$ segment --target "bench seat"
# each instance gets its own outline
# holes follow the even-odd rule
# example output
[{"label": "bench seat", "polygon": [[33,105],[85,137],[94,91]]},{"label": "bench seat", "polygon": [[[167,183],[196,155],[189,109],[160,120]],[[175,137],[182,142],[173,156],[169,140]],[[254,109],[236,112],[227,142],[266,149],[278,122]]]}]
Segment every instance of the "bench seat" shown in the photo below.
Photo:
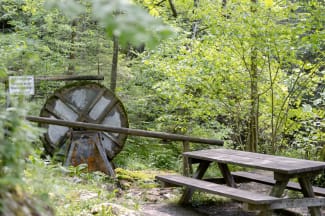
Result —
[{"label": "bench seat", "polygon": [[[261,183],[269,185],[273,185],[275,184],[275,180],[270,176],[267,176],[259,174],[247,172],[237,171],[239,172],[233,172],[231,173],[234,178],[236,182],[251,181],[258,182],[256,183]],[[291,182],[289,182],[287,186],[287,189],[298,191],[301,191],[301,187],[300,187],[299,183]],[[315,194],[316,195],[321,196],[325,196],[325,188],[324,188],[313,186],[313,190]]]},{"label": "bench seat", "polygon": [[325,206],[325,198],[300,198],[296,199],[280,198],[275,197],[259,193],[256,193],[231,187],[193,178],[180,175],[157,175],[156,179],[165,183],[169,183],[167,185],[182,186],[201,191],[209,193],[226,197],[235,200],[250,204],[253,209],[279,209],[301,207],[321,206]]},{"label": "bench seat", "polygon": [[176,185],[189,187],[195,189],[213,194],[224,196],[232,199],[248,203],[260,205],[261,204],[268,204],[272,203],[277,200],[281,200],[282,199],[270,196],[243,190],[213,183],[180,175],[163,175],[161,176],[156,176],[156,179],[170,184],[172,185]]}]

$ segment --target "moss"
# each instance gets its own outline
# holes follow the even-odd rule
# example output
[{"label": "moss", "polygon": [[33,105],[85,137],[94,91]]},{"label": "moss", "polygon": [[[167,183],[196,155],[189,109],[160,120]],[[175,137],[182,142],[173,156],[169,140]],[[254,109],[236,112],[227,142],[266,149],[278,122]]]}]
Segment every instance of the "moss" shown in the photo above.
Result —
[{"label": "moss", "polygon": [[154,179],[154,175],[139,171],[131,171],[120,168],[116,168],[118,169],[115,169],[116,174],[118,178],[119,179],[123,180],[136,181],[150,181]]}]

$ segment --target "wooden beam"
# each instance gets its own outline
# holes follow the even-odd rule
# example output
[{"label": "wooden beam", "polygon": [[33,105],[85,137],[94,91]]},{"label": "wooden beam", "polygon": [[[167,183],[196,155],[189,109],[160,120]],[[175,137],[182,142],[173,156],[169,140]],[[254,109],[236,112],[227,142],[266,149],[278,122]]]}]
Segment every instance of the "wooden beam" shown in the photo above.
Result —
[{"label": "wooden beam", "polygon": [[100,75],[57,75],[55,76],[36,76],[34,77],[35,81],[74,81],[91,80],[104,80],[104,76]]},{"label": "wooden beam", "polygon": [[[41,81],[80,81],[95,80],[99,81],[100,80],[104,80],[104,76],[102,75],[56,75],[54,76],[34,76],[34,79],[36,83],[39,83]],[[8,83],[8,77],[6,77],[0,79],[0,82],[4,83]]]},{"label": "wooden beam", "polygon": [[[281,201],[276,201],[270,205],[269,209],[274,209],[293,208],[299,208],[312,207],[316,207],[325,206],[325,198],[321,198],[317,197],[318,198],[305,198],[289,199],[291,198],[280,200]],[[321,215],[320,213],[319,215]]]},{"label": "wooden beam", "polygon": [[80,128],[90,130],[99,131],[103,131],[119,133],[131,135],[136,136],[141,136],[145,137],[158,138],[166,140],[183,141],[187,141],[195,143],[198,143],[223,146],[224,141],[221,140],[192,137],[183,135],[167,133],[163,132],[155,132],[137,129],[126,128],[120,127],[114,127],[103,125],[90,123],[78,122],[74,122],[49,118],[32,116],[26,116],[26,120],[39,123],[46,124],[50,124],[64,126],[74,128]]}]

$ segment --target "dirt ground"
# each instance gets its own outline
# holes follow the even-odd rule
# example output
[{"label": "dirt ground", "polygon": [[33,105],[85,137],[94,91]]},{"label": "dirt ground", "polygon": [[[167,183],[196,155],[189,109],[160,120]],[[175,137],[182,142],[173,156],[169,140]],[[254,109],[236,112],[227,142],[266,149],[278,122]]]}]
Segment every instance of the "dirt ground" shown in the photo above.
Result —
[{"label": "dirt ground", "polygon": [[145,216],[216,216],[220,215],[225,216],[253,216],[257,214],[250,212],[246,212],[241,209],[240,204],[236,203],[232,203],[230,204],[226,204],[210,206],[205,205],[194,207],[182,207],[176,204],[151,204],[142,206],[142,211]]},{"label": "dirt ground", "polygon": [[[141,213],[145,216],[220,216],[256,216],[258,212],[244,210],[242,204],[240,203],[219,197],[216,198],[211,201],[198,203],[194,203],[190,206],[184,207],[177,205],[177,198],[180,192],[180,189],[162,188],[156,188],[151,190],[146,191],[144,196],[146,201],[140,205]],[[252,190],[263,193],[268,193],[271,189],[271,187],[262,184],[254,183],[247,183],[245,184],[241,184],[239,188],[245,189]],[[274,216],[290,216],[292,215],[309,216],[308,209],[291,209],[287,212],[281,212],[274,213]],[[325,208],[323,208],[321,214],[325,216]]]},{"label": "dirt ground", "polygon": [[[254,216],[257,214],[254,212],[250,212],[243,210],[243,207],[241,203],[235,202],[230,200],[226,200],[221,197],[214,198],[215,196],[206,197],[207,195],[203,193],[200,198],[204,198],[204,201],[198,202],[194,202],[189,206],[184,207],[177,204],[177,200],[178,200],[181,189],[179,188],[161,188],[159,189],[155,189],[146,192],[149,202],[143,203],[141,206],[141,211],[144,216],[219,216]],[[266,190],[263,187],[262,190]],[[244,187],[248,187],[247,185]]]}]

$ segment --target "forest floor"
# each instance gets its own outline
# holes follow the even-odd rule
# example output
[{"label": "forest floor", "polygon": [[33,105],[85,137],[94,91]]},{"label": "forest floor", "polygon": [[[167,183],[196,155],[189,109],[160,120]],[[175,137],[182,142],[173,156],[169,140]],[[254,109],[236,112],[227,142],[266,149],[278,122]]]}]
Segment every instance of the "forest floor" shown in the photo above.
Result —
[{"label": "forest floor", "polygon": [[[53,175],[53,169],[41,175],[35,175],[40,169],[31,168],[25,172],[29,174],[26,179],[30,195],[33,191],[37,194],[38,190],[45,186],[50,199],[48,202],[57,216],[95,216],[106,216],[110,215],[121,216],[220,216],[256,216],[258,212],[247,211],[241,203],[219,196],[198,192],[194,193],[191,205],[184,207],[177,204],[182,192],[182,187],[171,187],[163,188],[155,179],[156,175],[166,174],[166,172],[149,170],[137,171],[131,171],[117,168],[116,173],[119,184],[115,183],[103,173],[91,173],[83,172],[76,174],[79,168],[66,168],[60,167]],[[271,186],[255,183],[244,183],[239,185],[240,188],[255,192],[268,194],[271,190]],[[299,215],[308,216],[307,209],[294,209]],[[322,215],[325,215],[325,208],[322,208]],[[286,193],[290,196],[295,194],[290,192]],[[274,216],[279,216],[280,214],[274,214]],[[287,216],[290,214],[281,214]]]},{"label": "forest floor", "polygon": [[[182,190],[181,188],[163,188],[159,186],[148,188],[136,186],[127,181],[122,180],[121,184],[124,188],[126,184],[127,189],[122,189],[114,202],[112,203],[107,203],[106,205],[112,206],[113,211],[116,215],[123,216],[219,216],[255,216],[258,212],[244,210],[242,204],[219,196],[211,195],[204,193],[195,193],[192,205],[184,207],[177,204],[177,202],[180,197]],[[244,183],[239,185],[240,188],[261,193],[269,193],[272,187],[257,183]],[[274,213],[274,216],[285,215],[283,216],[295,215],[308,216],[308,212],[307,209],[292,209],[292,211],[297,213]],[[132,208],[127,210],[119,210],[119,206],[128,207]],[[323,211],[322,215],[325,215],[325,207],[321,210]]]},{"label": "forest floor", "polygon": [[[146,194],[144,201],[140,206],[141,215],[146,216],[220,216],[255,216],[258,212],[244,210],[244,208],[241,203],[232,200],[217,196],[204,194],[204,193],[197,195],[201,201],[194,202],[191,206],[183,207],[177,204],[177,201],[181,192],[180,187],[179,189],[171,188],[155,188],[153,189],[144,191],[143,194]],[[240,188],[248,189],[252,191],[264,193],[269,191],[270,187],[261,184],[255,183],[248,183],[244,184],[240,184]],[[297,212],[297,214],[291,214],[296,215],[308,216],[307,209],[296,209],[292,211]],[[289,216],[287,212],[286,214],[274,214],[274,216],[283,215]],[[128,192],[132,194],[132,191]],[[325,216],[325,211],[323,213]]]}]

